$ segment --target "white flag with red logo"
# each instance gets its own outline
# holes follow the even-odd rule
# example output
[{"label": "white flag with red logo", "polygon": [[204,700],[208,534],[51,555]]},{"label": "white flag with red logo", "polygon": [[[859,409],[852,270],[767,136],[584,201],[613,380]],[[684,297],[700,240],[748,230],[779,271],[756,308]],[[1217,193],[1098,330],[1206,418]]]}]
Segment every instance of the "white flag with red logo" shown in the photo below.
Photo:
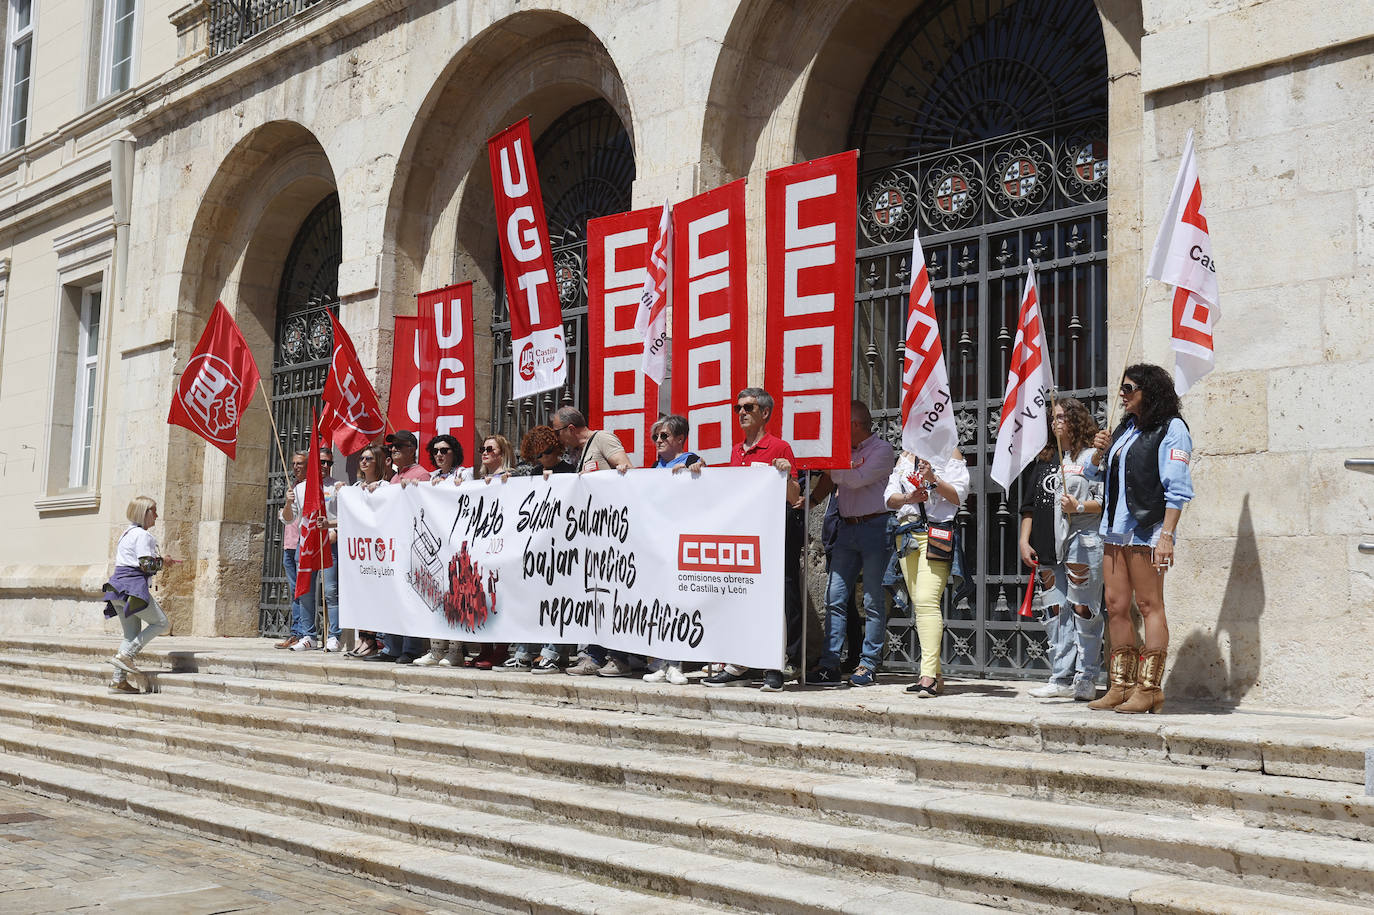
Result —
[{"label": "white flag with red logo", "polygon": [[1006,490],[1048,442],[1047,395],[1054,381],[1039,306],[1033,265],[1028,261],[1028,273],[1020,306],[1007,381],[1007,386],[998,431],[990,476]]},{"label": "white flag with red logo", "polygon": [[913,238],[912,277],[903,362],[902,443],[904,449],[926,460],[947,459],[958,445],[957,431],[953,416],[948,375],[924,254],[917,234]]},{"label": "white flag with red logo", "polygon": [[647,272],[635,323],[635,330],[643,339],[643,351],[642,372],[660,386],[666,373],[668,341],[667,329],[668,283],[668,263],[667,259],[671,222],[671,209],[665,199],[656,234],[650,240],[646,265]]},{"label": "white flag with red logo", "polygon": [[323,495],[321,470],[318,455],[322,443],[319,434],[320,418],[316,417],[312,423],[312,429],[306,478],[304,482],[304,497],[299,529],[298,568],[294,597],[299,598],[308,592],[314,572],[330,568],[333,564]]},{"label": "white flag with red logo", "polygon": [[1172,347],[1176,354],[1175,388],[1178,393],[1183,394],[1215,365],[1213,331],[1218,315],[1219,300],[1215,261],[1212,255],[1208,225],[1205,216],[1193,142],[1193,132],[1189,130],[1172,194],[1151,254],[1147,275],[1175,286],[1172,314]]}]

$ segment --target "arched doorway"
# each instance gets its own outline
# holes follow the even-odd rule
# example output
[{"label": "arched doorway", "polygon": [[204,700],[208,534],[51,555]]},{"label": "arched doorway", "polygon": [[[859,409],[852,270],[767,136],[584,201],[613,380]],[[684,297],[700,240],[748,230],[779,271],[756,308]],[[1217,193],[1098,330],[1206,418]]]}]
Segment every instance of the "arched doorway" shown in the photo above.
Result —
[{"label": "arched doorway", "polygon": [[[851,120],[850,143],[861,150],[854,394],[872,405],[881,432],[893,442],[900,439],[900,379],[913,231],[921,236],[942,331],[962,449],[969,462],[973,484],[957,520],[967,561],[964,585],[946,591],[943,661],[953,672],[1026,677],[1047,671],[1041,625],[1025,625],[1016,614],[1027,577],[1017,553],[1019,483],[1006,495],[988,476],[1027,259],[1036,263],[1041,304],[1060,393],[1082,399],[1103,419],[1106,393],[1107,221],[1107,59],[1099,16],[1091,0],[928,0],[902,24],[871,70]],[[913,621],[898,617],[889,626],[889,668],[912,669],[920,657]]]},{"label": "arched doorway", "polygon": [[569,366],[568,381],[562,390],[515,402],[511,396],[511,327],[504,283],[500,283],[491,325],[494,354],[494,371],[491,415],[493,428],[518,444],[520,435],[534,425],[545,422],[549,414],[562,405],[573,405],[584,411],[589,367],[587,363],[586,228],[587,220],[630,210],[635,169],[633,146],[627,130],[611,105],[603,99],[594,99],[570,109],[546,129],[535,142],[535,156],[545,208],[562,313]]},{"label": "arched doorway", "polygon": [[[293,451],[309,447],[312,407],[316,407],[325,385],[333,344],[329,312],[338,313],[338,276],[342,247],[340,198],[335,192],[324,199],[311,211],[298,230],[285,261],[277,297],[277,316],[270,386],[271,405],[283,453],[289,457]],[[284,569],[282,545],[283,525],[278,514],[288,491],[288,470],[282,467],[276,448],[269,451],[269,488],[264,525],[265,530],[259,617],[261,635],[277,637],[290,633],[290,607],[295,584],[287,580]]]}]

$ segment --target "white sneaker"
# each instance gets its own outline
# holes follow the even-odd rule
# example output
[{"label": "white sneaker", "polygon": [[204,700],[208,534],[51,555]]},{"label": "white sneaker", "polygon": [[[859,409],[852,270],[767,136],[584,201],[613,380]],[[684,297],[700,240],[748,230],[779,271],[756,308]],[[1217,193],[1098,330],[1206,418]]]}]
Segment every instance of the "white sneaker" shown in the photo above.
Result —
[{"label": "white sneaker", "polygon": [[1066,684],[1059,684],[1052,681],[1028,690],[1028,695],[1037,698],[1072,698],[1074,694],[1073,686]]},{"label": "white sneaker", "polygon": [[678,665],[671,665],[665,668],[667,678],[667,682],[673,685],[686,685],[689,681],[687,677]]},{"label": "white sneaker", "polygon": [[336,652],[340,651],[340,644],[338,639],[334,637],[330,637],[325,644],[324,651],[329,652]]},{"label": "white sneaker", "polygon": [[134,660],[133,656],[122,653],[118,653],[110,659],[110,663],[120,670],[128,674],[140,674],[139,670],[134,664]]},{"label": "white sneaker", "polygon": [[602,677],[626,677],[631,676],[633,672],[628,664],[612,657],[596,673]]},{"label": "white sneaker", "polygon": [[658,683],[663,682],[668,679],[668,669],[666,666],[644,675],[643,680],[646,682]]},{"label": "white sneaker", "polygon": [[441,658],[430,652],[414,660],[413,665],[419,667],[427,667],[437,665]]},{"label": "white sneaker", "polygon": [[291,650],[299,652],[317,649],[317,647],[311,638],[305,637],[292,646]]},{"label": "white sneaker", "polygon": [[1091,681],[1081,680],[1074,683],[1072,697],[1077,701],[1092,701],[1096,696],[1097,690],[1096,683]]}]

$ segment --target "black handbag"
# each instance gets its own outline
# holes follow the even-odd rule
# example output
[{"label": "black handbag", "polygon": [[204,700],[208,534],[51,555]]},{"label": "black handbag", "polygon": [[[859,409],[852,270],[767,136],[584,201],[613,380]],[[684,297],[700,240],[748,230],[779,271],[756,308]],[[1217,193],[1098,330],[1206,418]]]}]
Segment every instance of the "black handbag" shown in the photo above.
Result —
[{"label": "black handbag", "polygon": [[926,526],[927,538],[926,549],[928,562],[941,561],[948,562],[953,560],[955,547],[955,534],[953,522],[931,522],[927,517],[924,504],[921,504],[921,511],[922,519]]}]

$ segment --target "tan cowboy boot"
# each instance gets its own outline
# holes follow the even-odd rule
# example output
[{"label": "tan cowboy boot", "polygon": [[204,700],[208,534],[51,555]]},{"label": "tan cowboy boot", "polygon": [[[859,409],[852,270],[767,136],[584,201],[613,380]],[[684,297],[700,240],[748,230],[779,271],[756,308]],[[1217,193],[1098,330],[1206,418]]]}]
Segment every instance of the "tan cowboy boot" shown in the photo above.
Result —
[{"label": "tan cowboy boot", "polygon": [[1116,707],[1115,711],[1128,714],[1149,713],[1159,712],[1164,703],[1164,695],[1161,687],[1167,651],[1164,649],[1147,650],[1141,657],[1137,671],[1137,684],[1132,694],[1127,700]]},{"label": "tan cowboy boot", "polygon": [[1088,704],[1089,708],[1097,710],[1108,710],[1115,709],[1129,698],[1135,685],[1136,675],[1137,649],[1134,645],[1115,648],[1110,655],[1109,664],[1109,689],[1103,696]]}]

